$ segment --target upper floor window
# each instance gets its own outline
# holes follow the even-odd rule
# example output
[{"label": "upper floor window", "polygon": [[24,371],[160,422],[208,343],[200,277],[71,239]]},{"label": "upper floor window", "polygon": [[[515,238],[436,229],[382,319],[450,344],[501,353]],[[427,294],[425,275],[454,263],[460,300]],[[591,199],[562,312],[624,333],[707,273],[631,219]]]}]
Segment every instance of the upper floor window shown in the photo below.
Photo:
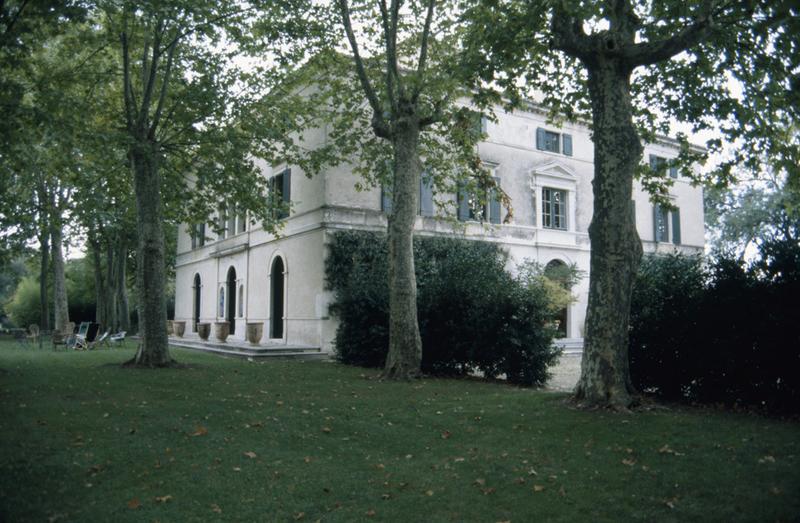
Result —
[{"label": "upper floor window", "polygon": [[537,128],[536,141],[536,149],[550,152],[563,154],[567,156],[572,156],[572,138],[570,134],[553,132],[542,128]]},{"label": "upper floor window", "polygon": [[542,226],[545,228],[567,230],[567,191],[545,187],[542,190]]},{"label": "upper floor window", "polygon": [[668,209],[659,205],[654,205],[654,241],[666,243],[670,241],[670,230],[671,228],[672,243],[677,245],[681,243],[680,210],[679,208]]},{"label": "upper floor window", "polygon": [[202,223],[193,225],[190,231],[191,239],[191,248],[193,249],[203,247],[205,243],[205,230],[206,226],[205,223]]},{"label": "upper floor window", "polygon": [[[649,156],[650,168],[654,171],[658,172],[662,171],[667,168],[667,164],[668,162],[666,158],[651,154]],[[669,176],[672,178],[678,178],[678,170],[676,166],[669,166]]]},{"label": "upper floor window", "polygon": [[[469,192],[462,188],[458,192],[458,221],[487,221],[493,224],[501,224],[501,203],[499,194],[497,189],[493,187],[489,189],[484,193],[480,191],[476,192]],[[500,187],[500,177],[493,177],[496,188]]]},{"label": "upper floor window", "polygon": [[270,202],[273,207],[274,216],[278,219],[283,219],[289,216],[291,196],[291,170],[287,169],[282,172],[270,178],[269,182],[270,196]]}]

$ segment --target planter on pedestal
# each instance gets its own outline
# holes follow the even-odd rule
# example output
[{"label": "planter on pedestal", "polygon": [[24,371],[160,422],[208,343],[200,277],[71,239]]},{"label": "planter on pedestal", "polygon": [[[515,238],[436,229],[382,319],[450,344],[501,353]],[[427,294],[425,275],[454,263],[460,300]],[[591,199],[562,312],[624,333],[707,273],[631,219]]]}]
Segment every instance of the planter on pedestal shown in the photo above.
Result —
[{"label": "planter on pedestal", "polygon": [[229,322],[225,321],[215,322],[215,335],[217,339],[221,342],[225,342],[230,332],[230,326]]},{"label": "planter on pedestal", "polygon": [[263,322],[248,322],[246,325],[246,335],[247,339],[250,343],[254,345],[258,345],[263,335]]},{"label": "planter on pedestal", "polygon": [[173,334],[173,320],[167,320],[167,324],[166,326],[168,336]]},{"label": "planter on pedestal", "polygon": [[207,341],[209,337],[210,333],[210,323],[197,323],[197,331],[200,338]]},{"label": "planter on pedestal", "polygon": [[177,337],[182,338],[185,332],[186,321],[173,321],[173,332]]}]

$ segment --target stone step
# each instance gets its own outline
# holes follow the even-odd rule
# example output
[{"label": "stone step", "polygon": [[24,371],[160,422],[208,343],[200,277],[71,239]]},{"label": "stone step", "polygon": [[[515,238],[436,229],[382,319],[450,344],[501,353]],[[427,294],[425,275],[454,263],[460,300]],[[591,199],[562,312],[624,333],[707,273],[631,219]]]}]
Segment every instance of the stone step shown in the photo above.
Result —
[{"label": "stone step", "polygon": [[170,346],[212,353],[224,356],[251,359],[266,359],[270,358],[287,359],[328,359],[330,355],[320,351],[319,347],[296,345],[274,344],[264,344],[256,346],[242,342],[223,343],[208,341],[192,340],[170,337],[169,342]]}]

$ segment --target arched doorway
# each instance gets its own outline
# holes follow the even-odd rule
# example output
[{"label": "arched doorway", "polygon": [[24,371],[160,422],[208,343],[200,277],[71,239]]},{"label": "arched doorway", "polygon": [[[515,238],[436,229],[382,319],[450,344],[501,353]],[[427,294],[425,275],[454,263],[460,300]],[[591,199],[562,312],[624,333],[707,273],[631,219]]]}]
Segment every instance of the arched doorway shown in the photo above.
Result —
[{"label": "arched doorway", "polygon": [[[562,287],[569,293],[571,287],[570,274],[570,268],[562,260],[554,259],[545,266],[544,275]],[[568,310],[566,306],[558,311],[553,319],[558,322],[558,327],[556,336],[559,338],[566,338],[568,331],[567,325],[568,317]]]},{"label": "arched doorway", "polygon": [[197,332],[197,325],[200,321],[201,299],[201,279],[199,274],[196,274],[194,278],[193,295],[193,311],[192,332]]},{"label": "arched doorway", "polygon": [[284,297],[285,287],[285,269],[283,261],[281,257],[276,257],[272,265],[270,273],[270,332],[270,338],[279,339],[283,338]]},{"label": "arched doorway", "polygon": [[236,273],[235,269],[232,265],[228,270],[227,279],[227,292],[226,321],[228,321],[230,325],[230,333],[232,336],[235,332],[236,293]]}]

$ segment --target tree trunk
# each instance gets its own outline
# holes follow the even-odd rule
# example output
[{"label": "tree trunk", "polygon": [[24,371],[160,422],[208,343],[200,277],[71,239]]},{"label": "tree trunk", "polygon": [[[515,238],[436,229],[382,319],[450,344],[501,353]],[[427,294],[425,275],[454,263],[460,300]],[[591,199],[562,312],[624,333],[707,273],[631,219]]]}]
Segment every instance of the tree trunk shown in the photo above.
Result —
[{"label": "tree trunk", "polygon": [[63,253],[63,248],[62,225],[60,219],[56,218],[52,220],[51,229],[51,244],[52,258],[53,280],[54,316],[54,328],[61,332],[65,332],[69,317],[65,272],[65,263]]},{"label": "tree trunk", "polygon": [[50,331],[50,318],[48,292],[49,268],[49,259],[50,255],[49,242],[49,234],[45,220],[41,220],[39,239],[40,245],[40,326],[42,331],[46,332]]},{"label": "tree trunk", "polygon": [[115,239],[107,238],[105,243],[106,257],[106,277],[107,285],[106,289],[107,295],[107,301],[106,318],[110,328],[115,332],[119,331],[117,315],[117,307],[116,276],[115,272],[116,262],[114,250]]},{"label": "tree trunk", "polygon": [[172,363],[169,353],[166,328],[165,275],[165,253],[163,223],[164,219],[160,191],[161,186],[158,165],[159,148],[145,139],[140,139],[131,147],[130,156],[133,172],[138,237],[137,287],[140,345],[132,363],[137,366],[154,367],[163,367]]},{"label": "tree trunk", "polygon": [[575,400],[587,405],[626,408],[631,404],[634,391],[629,375],[628,338],[632,285],[642,254],[642,247],[633,220],[631,208],[633,176],[641,158],[643,149],[632,120],[632,107],[630,93],[630,69],[606,58],[598,58],[596,63],[589,65],[589,88],[593,113],[593,133],[595,172],[593,182],[594,211],[589,233],[591,244],[589,300],[587,314],[587,329],[580,378],[575,390]]},{"label": "tree trunk", "polygon": [[114,257],[116,266],[115,272],[115,293],[114,302],[116,306],[115,313],[118,330],[130,331],[130,316],[127,291],[126,271],[127,261],[127,247],[125,239],[120,238],[117,244],[117,252]]},{"label": "tree trunk", "polygon": [[409,118],[401,122],[393,139],[394,159],[394,179],[392,211],[389,218],[388,232],[389,254],[390,330],[389,350],[383,376],[394,379],[408,379],[420,376],[422,347],[417,318],[417,295],[413,251],[413,230],[418,208],[419,178],[422,170],[418,152],[419,126],[415,119]]},{"label": "tree trunk", "polygon": [[88,233],[88,239],[92,256],[94,274],[96,302],[95,321],[101,325],[101,330],[109,326],[107,313],[108,309],[108,294],[106,286],[106,280],[104,277],[99,243],[96,230],[90,226]]}]

